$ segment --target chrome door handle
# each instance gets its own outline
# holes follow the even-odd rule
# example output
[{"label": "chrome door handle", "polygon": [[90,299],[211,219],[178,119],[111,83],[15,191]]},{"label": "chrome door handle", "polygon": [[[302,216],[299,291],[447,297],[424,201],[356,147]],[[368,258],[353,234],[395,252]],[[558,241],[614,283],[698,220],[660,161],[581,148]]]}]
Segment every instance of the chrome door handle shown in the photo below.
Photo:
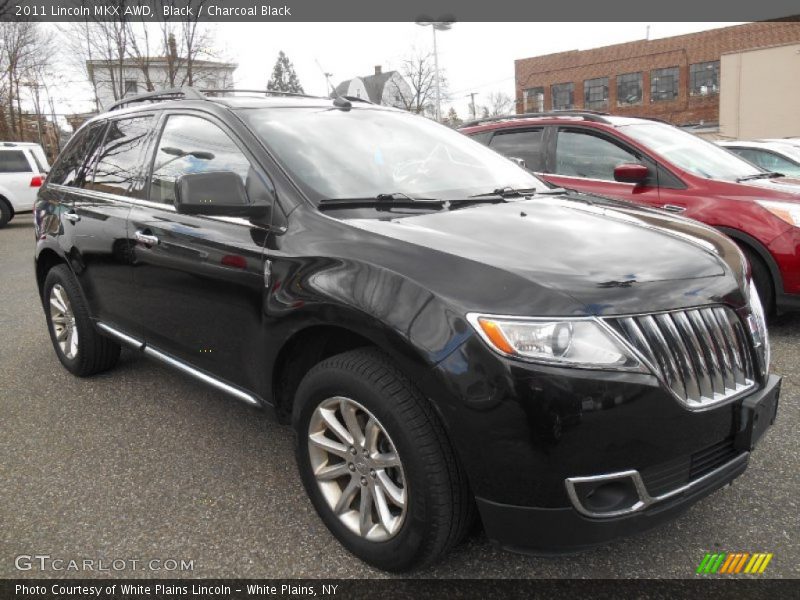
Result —
[{"label": "chrome door handle", "polygon": [[669,204],[664,204],[661,208],[666,211],[674,213],[679,213],[683,212],[687,209],[686,208],[681,206]]},{"label": "chrome door handle", "polygon": [[64,213],[64,218],[69,221],[73,223],[80,221],[81,217],[77,213],[71,212],[66,212],[68,213]]},{"label": "chrome door handle", "polygon": [[153,235],[145,234],[140,230],[135,232],[134,237],[136,241],[141,242],[147,245],[159,245],[159,238]]}]

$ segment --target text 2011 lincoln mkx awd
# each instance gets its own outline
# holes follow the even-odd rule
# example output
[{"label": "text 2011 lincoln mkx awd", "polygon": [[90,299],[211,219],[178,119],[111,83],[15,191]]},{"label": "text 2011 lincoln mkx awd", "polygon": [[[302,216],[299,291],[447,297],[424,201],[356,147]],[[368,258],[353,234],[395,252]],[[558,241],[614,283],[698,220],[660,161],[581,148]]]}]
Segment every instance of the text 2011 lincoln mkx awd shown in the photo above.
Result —
[{"label": "text 2011 lincoln mkx awd", "polygon": [[584,548],[664,522],[744,472],[752,449],[775,418],[781,379],[769,373],[769,346],[762,308],[744,256],[732,241],[700,223],[618,201],[548,187],[526,170],[473,140],[428,119],[354,99],[204,93],[187,88],[126,99],[82,126],[59,157],[42,188],[35,208],[36,276],[55,353],[68,371],[83,377],[114,367],[123,346],[166,363],[256,407],[270,407],[297,432],[297,466],[311,501],[330,531],[356,556],[385,570],[402,571],[431,562],[457,543],[478,516],[489,538],[508,548],[553,553]]}]

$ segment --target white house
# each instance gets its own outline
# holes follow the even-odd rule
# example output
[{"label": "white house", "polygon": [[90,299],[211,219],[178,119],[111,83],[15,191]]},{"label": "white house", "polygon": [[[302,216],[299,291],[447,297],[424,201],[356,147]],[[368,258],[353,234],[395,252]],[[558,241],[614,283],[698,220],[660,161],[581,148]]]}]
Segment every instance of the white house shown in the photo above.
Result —
[{"label": "white house", "polygon": [[383,73],[381,65],[376,65],[374,75],[357,77],[341,82],[335,89],[335,96],[349,96],[367,99],[376,104],[405,109],[409,107],[412,101],[413,92],[410,86],[398,71],[390,71]]},{"label": "white house", "polygon": [[[143,60],[135,59],[127,59],[120,61],[93,60],[87,61],[87,70],[96,94],[99,109],[103,110],[119,99],[149,91],[189,85],[188,71],[185,60],[181,59],[170,60],[165,57],[154,57]],[[192,66],[192,86],[204,89],[221,89],[233,87],[233,75],[238,64],[203,60],[194,60]]]}]

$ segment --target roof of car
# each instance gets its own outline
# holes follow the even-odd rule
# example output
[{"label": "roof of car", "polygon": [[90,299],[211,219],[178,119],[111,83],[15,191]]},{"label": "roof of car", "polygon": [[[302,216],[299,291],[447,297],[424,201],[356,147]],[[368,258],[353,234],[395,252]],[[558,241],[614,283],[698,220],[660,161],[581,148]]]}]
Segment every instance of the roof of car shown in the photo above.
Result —
[{"label": "roof of car", "polygon": [[721,141],[717,141],[717,144],[726,147],[759,148],[778,150],[795,147],[791,142],[780,140],[723,140]]},{"label": "roof of car", "polygon": [[540,122],[581,122],[602,124],[614,126],[619,126],[654,121],[650,119],[646,119],[613,115],[601,112],[577,110],[573,111],[553,111],[537,113],[510,114],[484,118],[466,123],[460,127],[461,130],[480,131],[514,127]]}]

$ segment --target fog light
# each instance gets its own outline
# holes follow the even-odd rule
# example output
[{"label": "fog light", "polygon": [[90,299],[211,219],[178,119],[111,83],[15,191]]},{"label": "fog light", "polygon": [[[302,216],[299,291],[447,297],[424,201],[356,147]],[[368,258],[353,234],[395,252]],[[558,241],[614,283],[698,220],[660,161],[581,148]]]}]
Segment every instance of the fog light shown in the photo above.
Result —
[{"label": "fog light", "polygon": [[642,509],[646,504],[646,491],[642,489],[641,479],[637,471],[627,471],[618,473],[589,477],[583,477],[569,478],[565,481],[568,494],[575,508],[584,515],[594,517],[611,517],[625,515]]}]

